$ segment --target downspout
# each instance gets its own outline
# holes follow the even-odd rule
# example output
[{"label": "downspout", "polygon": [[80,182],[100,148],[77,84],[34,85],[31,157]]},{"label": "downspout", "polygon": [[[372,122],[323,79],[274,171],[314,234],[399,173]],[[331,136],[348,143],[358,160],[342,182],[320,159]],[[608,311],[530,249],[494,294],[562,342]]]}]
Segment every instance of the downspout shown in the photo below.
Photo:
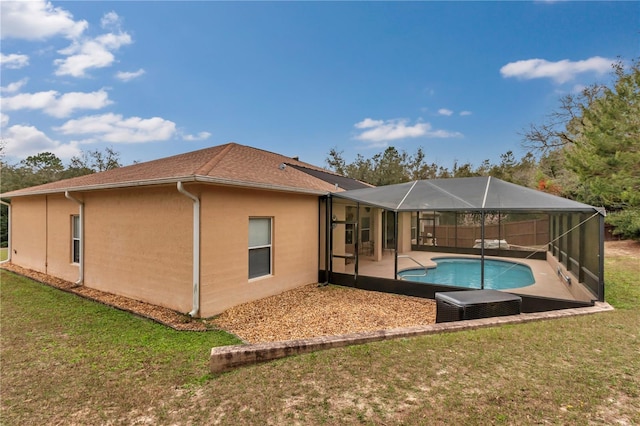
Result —
[{"label": "downspout", "polygon": [[194,201],[193,208],[193,295],[192,310],[187,314],[193,318],[199,315],[200,307],[200,226],[200,201],[198,197],[188,192],[184,188],[183,183],[179,181],[177,184],[177,190],[181,193]]},{"label": "downspout", "polygon": [[84,282],[84,202],[72,196],[69,191],[65,191],[65,197],[70,200],[76,202],[79,206],[79,232],[80,236],[79,249],[79,277],[75,284],[81,286]]},{"label": "downspout", "polygon": [[330,253],[331,227],[330,194],[328,194],[325,199],[325,215],[324,220],[325,224],[324,247],[324,282],[319,284],[321,286],[325,286],[329,284],[330,267],[329,264]]},{"label": "downspout", "polygon": [[7,233],[8,237],[7,246],[7,259],[0,261],[0,264],[7,263],[11,261],[11,252],[12,254],[11,247],[11,204],[4,201],[0,200],[0,204],[3,205],[7,206]]}]

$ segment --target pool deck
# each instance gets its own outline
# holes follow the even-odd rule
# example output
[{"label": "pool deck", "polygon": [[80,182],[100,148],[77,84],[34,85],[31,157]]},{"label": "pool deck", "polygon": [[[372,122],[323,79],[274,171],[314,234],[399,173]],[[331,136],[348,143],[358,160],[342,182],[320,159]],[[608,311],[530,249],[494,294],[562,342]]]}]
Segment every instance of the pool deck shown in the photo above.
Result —
[{"label": "pool deck", "polygon": [[[524,259],[504,257],[487,256],[485,259],[504,260],[528,265],[531,269],[536,283],[525,287],[510,289],[505,291],[518,294],[538,296],[568,300],[577,300],[556,274],[552,266],[545,260]],[[412,251],[398,255],[398,270],[411,269],[421,266],[417,262],[427,267],[432,267],[436,266],[432,259],[442,257],[461,257],[478,259],[480,256],[472,255],[456,254],[441,252]],[[393,252],[386,252],[381,261],[375,261],[370,257],[360,255],[358,269],[359,275],[394,279],[394,259]],[[353,274],[355,265],[351,263],[345,266],[345,273]],[[401,256],[409,256],[409,258]]]}]

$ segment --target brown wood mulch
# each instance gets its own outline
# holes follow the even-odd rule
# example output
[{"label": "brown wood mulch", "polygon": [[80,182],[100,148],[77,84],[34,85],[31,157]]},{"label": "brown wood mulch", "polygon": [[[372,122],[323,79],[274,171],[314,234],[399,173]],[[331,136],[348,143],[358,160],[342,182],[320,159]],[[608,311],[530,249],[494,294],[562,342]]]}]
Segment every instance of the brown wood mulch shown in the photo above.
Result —
[{"label": "brown wood mulch", "polygon": [[247,342],[252,343],[288,340],[330,335],[338,335],[351,333],[429,324],[435,323],[436,309],[434,300],[332,286],[318,287],[317,284],[309,284],[274,296],[232,307],[211,321],[215,325],[223,329],[228,330]]},{"label": "brown wood mulch", "polygon": [[435,323],[436,308],[433,300],[333,286],[319,287],[315,284],[310,284],[270,297],[236,306],[213,318],[207,319],[193,319],[184,314],[165,308],[82,286],[6,262],[2,268],[57,288],[161,323],[177,330],[190,331],[204,331],[214,329],[221,329],[231,333],[248,343],[256,343],[315,337],[429,324]]}]

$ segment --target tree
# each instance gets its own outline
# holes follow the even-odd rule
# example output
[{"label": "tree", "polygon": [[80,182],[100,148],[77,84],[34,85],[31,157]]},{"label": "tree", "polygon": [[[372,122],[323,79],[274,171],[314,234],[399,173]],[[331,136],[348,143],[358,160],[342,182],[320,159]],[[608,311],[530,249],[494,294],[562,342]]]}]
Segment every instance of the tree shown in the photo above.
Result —
[{"label": "tree", "polygon": [[98,150],[88,151],[89,152],[83,151],[80,156],[75,156],[71,158],[68,168],[64,172],[64,178],[74,177],[113,169],[121,167],[119,159],[120,154],[110,147],[106,147],[104,152]]},{"label": "tree", "polygon": [[372,159],[374,166],[374,179],[373,184],[376,186],[381,186],[406,182],[411,179],[406,171],[408,157],[405,151],[399,152],[395,147],[387,147],[383,153],[374,155]]},{"label": "tree", "polygon": [[0,159],[0,192],[4,193],[10,191],[51,182],[59,180],[117,168],[121,166],[119,159],[119,153],[108,147],[104,151],[97,150],[82,152],[80,156],[72,157],[66,169],[61,160],[54,154],[50,152],[44,152],[30,156],[14,165],[8,164],[4,159]]},{"label": "tree", "polygon": [[580,133],[566,150],[567,166],[577,175],[582,187],[581,197],[585,202],[604,206],[614,211],[608,222],[617,224],[620,232],[629,237],[640,239],[640,224],[638,218],[640,210],[640,58],[627,69],[619,62],[615,67],[616,80],[612,88],[605,88],[600,96],[584,108],[580,121],[581,127]]},{"label": "tree", "polygon": [[44,152],[36,155],[30,156],[20,162],[20,165],[24,174],[26,186],[38,185],[58,180],[60,179],[64,166],[62,162],[55,154],[48,152]]},{"label": "tree", "polygon": [[[528,152],[518,161],[513,153],[510,149],[505,153],[500,155],[501,162],[498,165],[489,167],[488,163],[476,171],[481,175],[488,175],[526,187],[538,187],[537,182],[535,178],[538,165],[533,153]],[[488,173],[483,171],[488,168]]]},{"label": "tree", "polygon": [[580,132],[582,111],[601,95],[606,86],[595,84],[583,89],[578,94],[570,93],[563,96],[559,99],[559,104],[558,108],[547,115],[542,123],[531,123],[528,128],[521,134],[523,138],[522,143],[523,147],[531,151],[540,151],[543,153],[562,148],[573,143]]},{"label": "tree", "polygon": [[[73,157],[66,168],[61,160],[54,154],[50,152],[43,152],[26,158],[15,165],[10,165],[4,161],[4,144],[0,142],[0,194],[23,188],[47,183],[59,180],[117,168],[121,166],[118,153],[110,147],[106,148],[104,152],[97,150],[82,152],[80,156]],[[0,205],[0,246],[6,246],[8,234],[8,217],[6,205]]]},{"label": "tree", "polygon": [[358,154],[354,162],[347,164],[342,156],[342,152],[332,147],[325,162],[336,172],[377,186],[401,183],[415,180],[457,177],[492,176],[522,185],[536,188],[537,184],[535,179],[537,164],[533,153],[528,153],[518,161],[511,150],[501,156],[501,163],[497,165],[492,165],[489,160],[484,160],[477,169],[469,162],[462,164],[455,161],[452,170],[434,163],[429,164],[425,161],[426,156],[422,148],[418,148],[414,154],[410,155],[393,147],[388,147],[383,152],[375,154],[370,159]]},{"label": "tree", "polygon": [[325,160],[330,169],[341,175],[346,176],[348,175],[346,169],[346,163],[342,156],[343,151],[338,151],[336,147],[334,147],[329,150],[328,156]]},{"label": "tree", "polygon": [[366,158],[358,153],[353,163],[347,164],[342,156],[342,151],[337,151],[334,147],[330,150],[326,162],[332,170],[339,174],[366,182],[376,186],[386,185],[400,183],[409,181],[413,179],[419,179],[422,172],[427,173],[428,167],[424,163],[424,154],[420,148],[414,156],[410,156],[404,151],[399,151],[393,147],[387,147],[384,152],[375,154],[372,158]]},{"label": "tree", "polygon": [[607,222],[617,227],[615,232],[627,237],[640,239],[639,211],[640,203],[640,58],[635,58],[628,67],[621,60],[613,66],[614,81],[611,87],[600,85],[592,85],[576,95],[571,94],[561,97],[559,108],[547,116],[546,121],[538,125],[532,124],[523,135],[523,146],[543,152],[536,177],[540,189],[591,204],[602,206],[612,212],[607,218]]}]

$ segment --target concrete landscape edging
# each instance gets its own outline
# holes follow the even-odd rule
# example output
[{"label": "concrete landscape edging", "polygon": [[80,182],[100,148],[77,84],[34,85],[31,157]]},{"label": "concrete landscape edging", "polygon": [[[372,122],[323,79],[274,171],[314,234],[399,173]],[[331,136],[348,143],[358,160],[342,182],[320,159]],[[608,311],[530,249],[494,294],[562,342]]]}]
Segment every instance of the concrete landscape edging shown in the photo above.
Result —
[{"label": "concrete landscape edging", "polygon": [[299,355],[317,351],[393,339],[414,337],[442,333],[489,327],[508,324],[517,324],[535,321],[599,313],[613,310],[613,306],[603,302],[596,302],[594,306],[553,311],[520,314],[515,315],[426,325],[348,334],[333,336],[323,336],[311,338],[253,344],[225,346],[212,348],[210,358],[210,372],[215,373],[220,373],[244,366],[264,362],[295,355]]}]

